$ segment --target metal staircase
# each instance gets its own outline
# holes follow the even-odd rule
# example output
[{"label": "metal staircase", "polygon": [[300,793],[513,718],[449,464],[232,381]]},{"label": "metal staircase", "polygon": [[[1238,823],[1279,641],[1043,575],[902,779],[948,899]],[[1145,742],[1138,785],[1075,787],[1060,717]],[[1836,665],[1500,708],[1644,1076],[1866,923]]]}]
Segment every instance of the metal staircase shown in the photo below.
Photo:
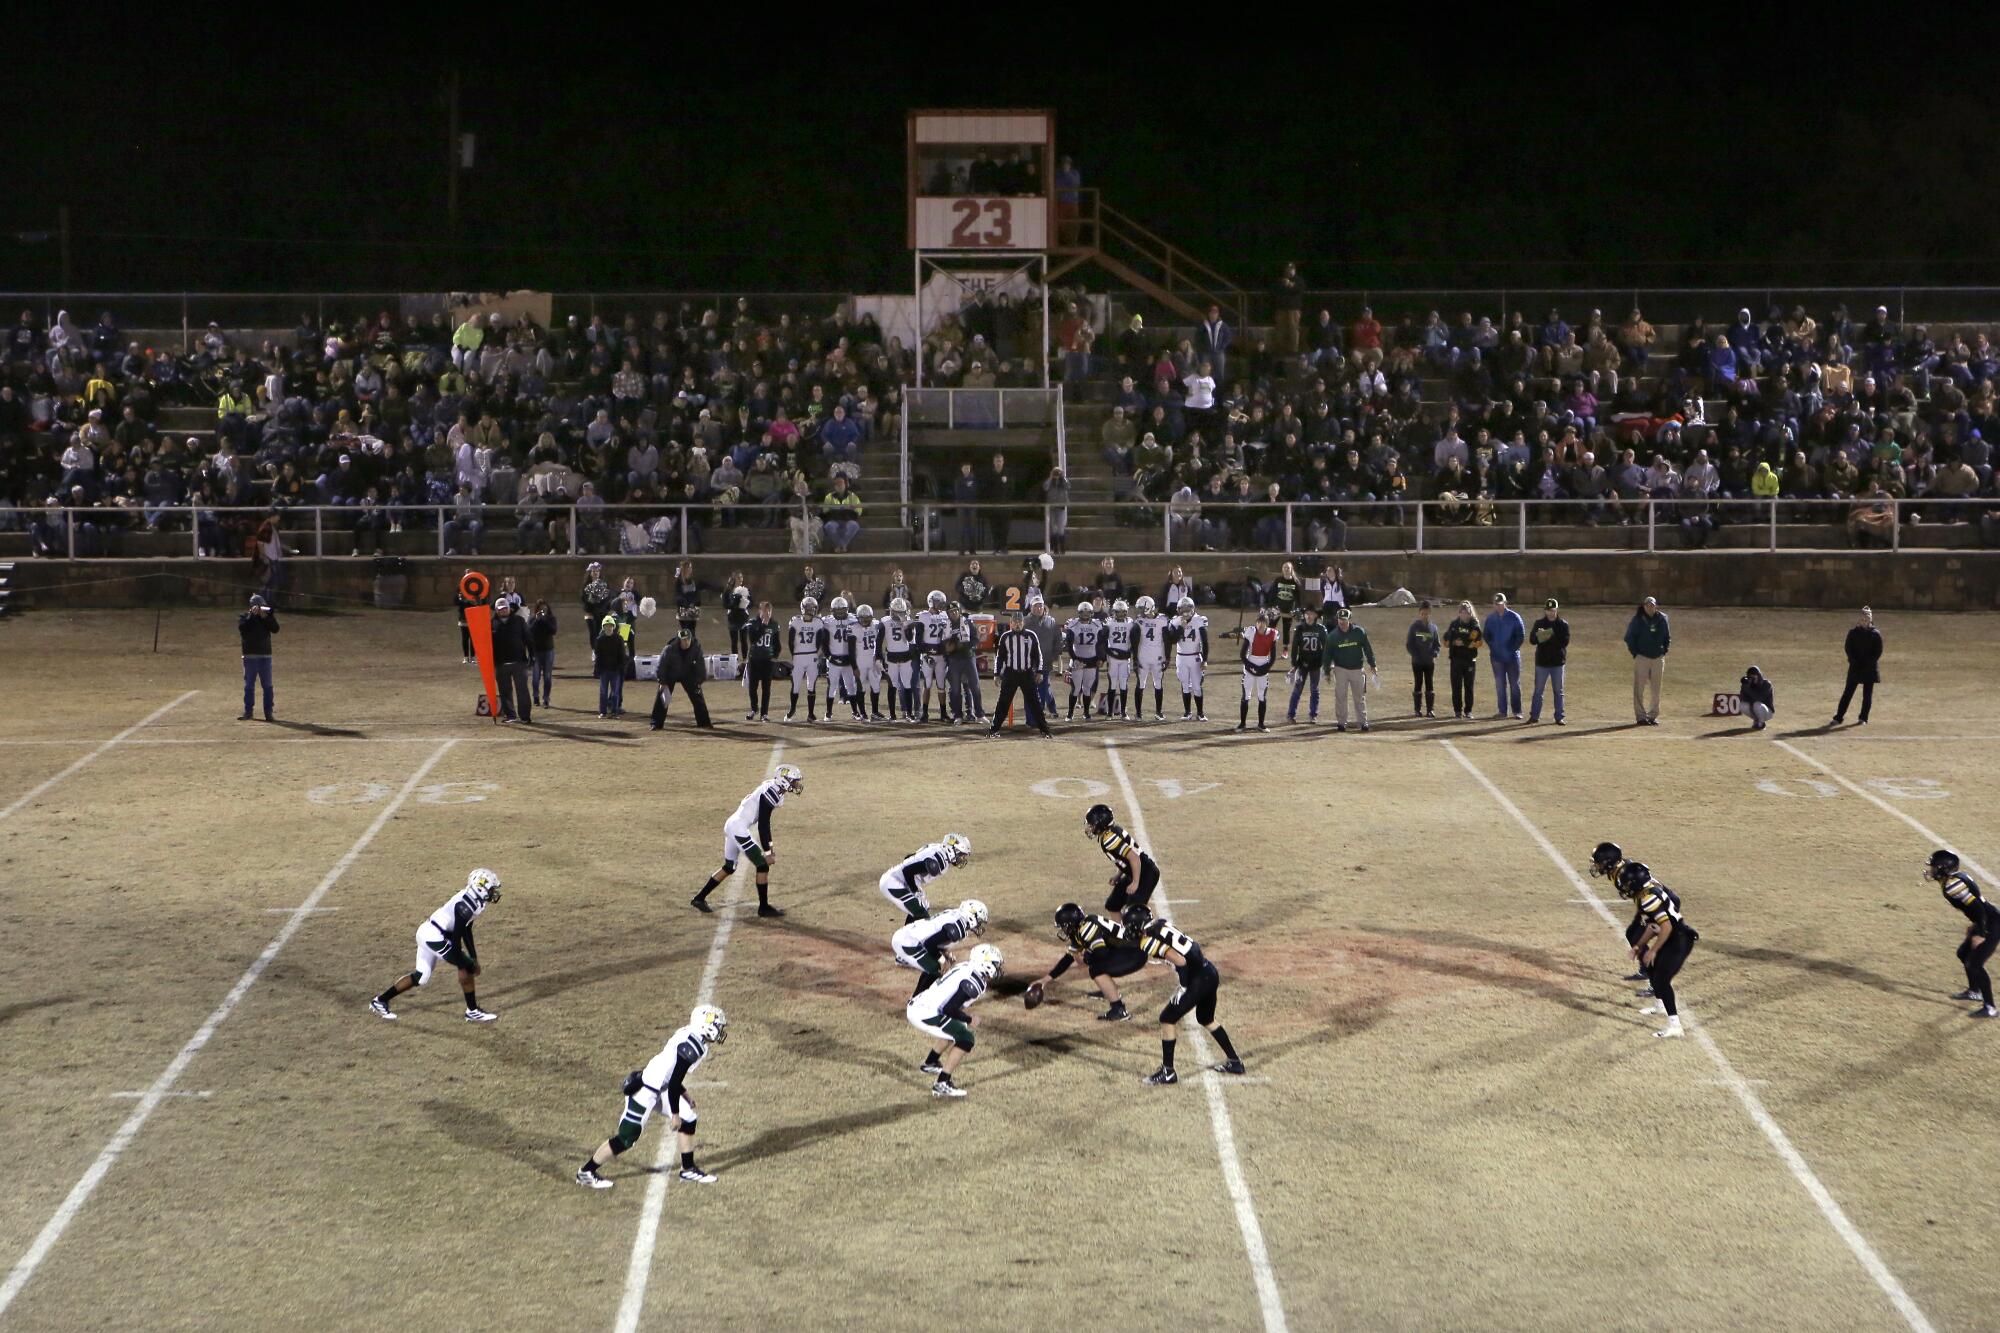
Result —
[{"label": "metal staircase", "polygon": [[1095,188],[1081,188],[1074,217],[1058,216],[1053,254],[1060,257],[1052,264],[1047,277],[1050,282],[1090,262],[1120,281],[1145,294],[1191,322],[1204,319],[1209,304],[1219,305],[1225,318],[1240,328],[1247,325],[1249,312],[1243,287],[1106,203]]}]

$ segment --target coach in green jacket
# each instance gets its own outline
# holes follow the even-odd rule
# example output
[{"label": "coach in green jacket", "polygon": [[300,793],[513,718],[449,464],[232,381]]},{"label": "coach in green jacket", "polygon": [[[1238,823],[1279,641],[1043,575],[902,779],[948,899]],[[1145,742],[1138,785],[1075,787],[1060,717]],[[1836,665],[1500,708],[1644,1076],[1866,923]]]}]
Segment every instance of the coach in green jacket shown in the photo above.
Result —
[{"label": "coach in green jacket", "polygon": [[1628,623],[1623,639],[1634,661],[1633,698],[1636,724],[1656,726],[1665,658],[1670,646],[1669,617],[1660,610],[1654,597],[1647,595]]},{"label": "coach in green jacket", "polygon": [[1342,606],[1337,610],[1335,627],[1328,641],[1328,652],[1334,677],[1334,696],[1336,731],[1347,730],[1348,702],[1351,694],[1359,730],[1366,733],[1369,729],[1365,697],[1367,685],[1364,668],[1372,672],[1377,663],[1366,631],[1352,620],[1350,611]]}]

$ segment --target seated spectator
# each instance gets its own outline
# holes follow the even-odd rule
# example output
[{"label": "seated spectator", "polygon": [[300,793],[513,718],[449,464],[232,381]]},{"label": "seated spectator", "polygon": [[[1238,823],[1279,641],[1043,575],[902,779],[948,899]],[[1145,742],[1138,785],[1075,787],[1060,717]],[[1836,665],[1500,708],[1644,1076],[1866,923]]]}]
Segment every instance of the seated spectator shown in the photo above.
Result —
[{"label": "seated spectator", "polygon": [[484,506],[475,493],[470,482],[461,481],[453,505],[444,525],[444,538],[447,556],[479,555],[479,544],[485,528]]},{"label": "seated spectator", "polygon": [[822,534],[830,547],[838,553],[847,553],[860,534],[863,509],[860,499],[848,489],[848,482],[846,476],[836,475],[833,479],[831,491],[821,501]]},{"label": "seated spectator", "polygon": [[1897,519],[1892,498],[1879,480],[1871,484],[1867,492],[1856,499],[1848,514],[1847,525],[1856,547],[1863,547],[1873,544],[1886,546],[1892,544]]}]

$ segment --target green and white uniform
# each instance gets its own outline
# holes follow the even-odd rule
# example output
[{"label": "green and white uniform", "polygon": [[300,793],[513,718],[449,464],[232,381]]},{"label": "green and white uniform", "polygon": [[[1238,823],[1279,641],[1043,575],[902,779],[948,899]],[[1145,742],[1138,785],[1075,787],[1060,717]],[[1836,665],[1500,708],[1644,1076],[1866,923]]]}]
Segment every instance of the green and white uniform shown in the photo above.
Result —
[{"label": "green and white uniform", "polygon": [[898,964],[920,971],[931,982],[943,971],[943,956],[947,950],[975,934],[974,921],[959,908],[949,908],[932,917],[911,922],[898,929],[892,937],[892,949]]},{"label": "green and white uniform", "polygon": [[906,1006],[906,1018],[930,1040],[947,1037],[964,1050],[970,1051],[974,1044],[973,1030],[967,1019],[969,1006],[985,994],[990,984],[990,977],[984,969],[969,961],[955,966],[933,984],[913,996]]}]

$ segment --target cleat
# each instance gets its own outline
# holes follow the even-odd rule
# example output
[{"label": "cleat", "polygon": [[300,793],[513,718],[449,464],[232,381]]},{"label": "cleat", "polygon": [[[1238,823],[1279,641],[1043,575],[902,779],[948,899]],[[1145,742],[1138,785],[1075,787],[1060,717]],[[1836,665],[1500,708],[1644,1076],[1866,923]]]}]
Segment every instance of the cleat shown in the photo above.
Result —
[{"label": "cleat", "polygon": [[1271,730],[1268,725],[1261,723],[1256,726],[1255,731],[1262,733],[1267,733]]},{"label": "cleat", "polygon": [[943,1071],[939,1058],[936,1053],[929,1054],[919,1067],[921,1072],[936,1075],[942,1075]]},{"label": "cleat", "polygon": [[1684,1034],[1680,1019],[1676,1016],[1669,1019],[1667,1027],[1654,1032],[1654,1037],[1670,1039],[1683,1037]]},{"label": "cleat", "polygon": [[1641,981],[1646,981],[1646,973],[1642,970],[1637,970],[1622,979],[1628,982]]},{"label": "cleat", "polygon": [[1233,729],[1234,731],[1240,733],[1248,731],[1248,724],[1239,722]]},{"label": "cleat", "polygon": [[1205,722],[1209,720],[1206,717],[1205,712],[1197,711],[1194,719],[1198,722]]},{"label": "cleat", "polygon": [[1336,722],[1334,730],[1339,733],[1344,733],[1348,730],[1347,725],[1343,722]]},{"label": "cleat", "polygon": [[1193,716],[1190,712],[1184,711],[1181,718],[1181,722],[1187,722],[1192,720]]},{"label": "cleat", "polygon": [[1635,998],[1646,999],[1654,999],[1655,993],[1652,987],[1649,985],[1635,990]]},{"label": "cleat", "polygon": [[1982,1005],[1980,1008],[1970,1011],[1969,1016],[1976,1018],[1989,1019],[2000,1017],[2000,1010],[1992,1005]]},{"label": "cleat", "polygon": [[1241,1059],[1231,1059],[1210,1066],[1214,1072],[1235,1075],[1243,1075],[1246,1071]]},{"label": "cleat", "polygon": [[1177,1084],[1178,1080],[1176,1070],[1164,1066],[1142,1080],[1146,1085],[1161,1086]]},{"label": "cleat", "polygon": [[1650,1015],[1661,1014],[1665,1012],[1664,1005],[1656,999],[1653,1003],[1648,1005],[1640,1010],[1641,1015]]},{"label": "cleat", "polygon": [[497,1015],[474,1007],[465,1012],[465,1021],[473,1023],[490,1023],[497,1020]]},{"label": "cleat", "polygon": [[575,1174],[574,1178],[577,1184],[600,1190],[614,1188],[615,1182],[604,1178],[593,1171],[579,1169]]},{"label": "cleat", "polygon": [[1968,988],[1957,993],[1953,994],[1950,998],[1955,1001],[1983,1002],[1983,995],[1975,989]]},{"label": "cleat", "polygon": [[380,1018],[393,1021],[399,1017],[392,1011],[379,998],[370,1002],[369,1007],[370,1011]]},{"label": "cleat", "polygon": [[689,899],[689,905],[701,912],[705,914],[712,913],[713,909],[709,906],[704,898],[697,896]]},{"label": "cleat", "polygon": [[682,1167],[678,1173],[678,1179],[688,1183],[711,1184],[716,1183],[717,1177],[696,1168]]},{"label": "cleat", "polygon": [[758,719],[758,714],[753,711],[745,715],[744,721],[748,723],[755,723]]},{"label": "cleat", "polygon": [[785,914],[784,910],[764,903],[757,910],[757,916],[765,918],[782,918]]},{"label": "cleat", "polygon": [[932,1097],[953,1098],[962,1098],[967,1095],[966,1091],[945,1079],[941,1077],[931,1087]]},{"label": "cleat", "polygon": [[1116,1022],[1130,1021],[1131,1015],[1122,1000],[1111,1005],[1106,1012],[1097,1016],[1099,1021]]}]

